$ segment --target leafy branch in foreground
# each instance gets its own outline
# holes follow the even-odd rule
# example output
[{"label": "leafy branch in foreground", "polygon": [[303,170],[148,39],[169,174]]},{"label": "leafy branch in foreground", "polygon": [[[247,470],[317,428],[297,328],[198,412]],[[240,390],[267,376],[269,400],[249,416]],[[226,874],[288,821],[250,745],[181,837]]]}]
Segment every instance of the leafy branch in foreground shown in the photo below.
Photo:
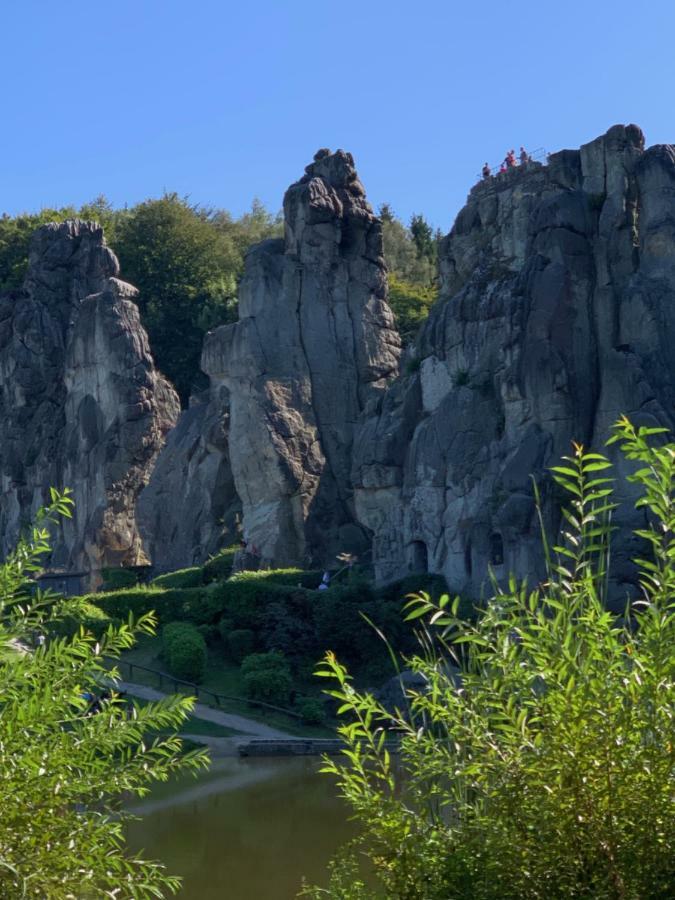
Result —
[{"label": "leafy branch in foreground", "polygon": [[[605,607],[613,501],[608,459],[577,446],[552,475],[571,497],[558,546],[544,546],[549,568],[546,582],[532,589],[512,578],[469,623],[458,618],[459,601],[422,594],[409,597],[408,618],[420,623],[421,652],[406,662],[426,680],[426,690],[407,690],[408,711],[391,713],[369,695],[356,692],[344,667],[329,653],[318,675],[331,679],[344,721],[339,730],[345,745],[342,760],[326,760],[325,771],[334,774],[362,829],[351,863],[335,865],[328,889],[304,888],[303,896],[348,899],[365,896],[418,900],[558,900],[590,897],[600,900],[667,900],[675,883],[675,495],[675,444],[663,443],[662,429],[635,428],[624,418],[615,427],[612,440],[636,467],[629,479],[639,487],[648,525],[638,533],[652,551],[637,561],[641,594],[618,618]],[[351,889],[358,853],[366,855],[377,879],[371,894]],[[392,733],[399,737],[399,759],[392,763],[386,744]]]},{"label": "leafy branch in foreground", "polygon": [[68,494],[52,491],[50,506],[38,512],[34,526],[0,567],[0,844],[0,897],[79,898],[95,897],[134,898],[162,897],[178,889],[179,880],[166,874],[162,865],[128,853],[124,844],[124,826],[129,817],[122,804],[127,795],[144,796],[154,781],[163,781],[175,773],[200,768],[208,762],[203,752],[183,753],[179,737],[147,737],[161,729],[178,730],[192,708],[192,698],[174,697],[132,709],[111,690],[94,715],[90,702],[90,694],[100,694],[118,680],[117,669],[109,669],[109,661],[134,644],[137,635],[153,633],[154,620],[151,614],[117,627],[110,626],[99,639],[81,629],[73,638],[55,638],[44,643],[37,639],[67,615],[77,614],[80,601],[63,599],[35,590],[29,576],[39,571],[42,557],[50,550],[49,529],[61,516],[69,516],[72,502]]}]

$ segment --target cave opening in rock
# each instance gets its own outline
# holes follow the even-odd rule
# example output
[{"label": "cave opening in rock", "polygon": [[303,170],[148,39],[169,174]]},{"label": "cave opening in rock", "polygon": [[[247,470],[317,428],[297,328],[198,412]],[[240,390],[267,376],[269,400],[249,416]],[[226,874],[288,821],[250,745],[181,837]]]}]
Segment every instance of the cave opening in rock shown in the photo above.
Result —
[{"label": "cave opening in rock", "polygon": [[494,566],[501,566],[504,562],[504,552],[503,539],[500,533],[494,532],[490,538],[490,563]]},{"label": "cave opening in rock", "polygon": [[426,543],[422,541],[415,541],[411,543],[410,562],[410,570],[414,572],[422,572],[426,573],[429,571],[428,562],[428,551]]},{"label": "cave opening in rock", "polygon": [[466,574],[470,577],[472,574],[472,552],[471,543],[472,542],[468,541],[464,549],[464,562]]}]

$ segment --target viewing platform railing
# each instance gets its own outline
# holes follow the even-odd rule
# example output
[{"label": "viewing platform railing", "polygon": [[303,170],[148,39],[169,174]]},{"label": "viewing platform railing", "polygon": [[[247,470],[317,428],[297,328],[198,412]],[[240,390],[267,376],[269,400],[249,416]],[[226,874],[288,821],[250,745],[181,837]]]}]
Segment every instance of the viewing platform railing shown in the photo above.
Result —
[{"label": "viewing platform railing", "polygon": [[[479,181],[485,180],[486,181],[491,178],[506,174],[514,168],[517,169],[523,167],[517,154],[516,159],[516,166],[509,168],[504,172],[500,172],[500,167],[505,160],[501,160],[495,165],[490,167],[491,173],[488,178],[483,178],[482,170],[476,176]],[[548,155],[544,147],[540,147],[528,154],[528,162],[535,162],[546,165]]]}]

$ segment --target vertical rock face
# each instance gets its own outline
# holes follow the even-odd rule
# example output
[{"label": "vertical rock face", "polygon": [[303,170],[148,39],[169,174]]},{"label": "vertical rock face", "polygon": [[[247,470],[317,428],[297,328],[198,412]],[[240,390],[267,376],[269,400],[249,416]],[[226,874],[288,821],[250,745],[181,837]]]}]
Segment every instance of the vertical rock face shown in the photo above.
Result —
[{"label": "vertical rock face", "polygon": [[76,506],[73,519],[59,532],[52,556],[52,566],[91,572],[94,580],[102,565],[132,565],[144,561],[135,518],[135,501],[150,472],[165,435],[177,420],[178,398],[169,384],[156,372],[134,300],[137,290],[117,278],[119,266],[98,225],[75,220],[57,225],[45,225],[36,232],[31,245],[28,273],[22,290],[0,298],[0,531],[3,553],[13,545],[20,528],[48,496],[48,487],[73,487]]},{"label": "vertical rock face", "polygon": [[381,224],[371,210],[349,153],[320,151],[302,179],[290,187],[284,199],[285,239],[265,241],[249,251],[240,292],[240,322],[220,328],[207,337],[201,365],[214,385],[223,385],[230,393],[229,452],[236,489],[242,501],[245,534],[260,549],[263,559],[281,564],[324,560],[339,550],[362,549],[368,540],[355,522],[350,474],[353,427],[366,404],[381,393],[397,369],[400,343],[386,299],[386,273],[382,252]]},{"label": "vertical rock face", "polygon": [[229,457],[228,439],[229,401],[226,390],[214,385],[207,395],[193,399],[189,408],[182,412],[176,426],[169,434],[147,485],[141,493],[137,506],[138,521],[145,548],[157,571],[171,571],[202,562],[221,548],[235,542],[241,505],[234,486]]},{"label": "vertical rock face", "polygon": [[[427,568],[446,575],[451,588],[478,596],[485,588],[488,563],[499,575],[511,571],[535,580],[542,567],[530,474],[542,485],[547,526],[557,528],[557,506],[546,470],[570,449],[571,439],[602,448],[613,422],[623,413],[640,423],[675,425],[675,170],[675,148],[660,145],[645,151],[642,133],[636,126],[619,126],[577,151],[557,152],[545,167],[534,163],[476,185],[441,249],[441,297],[418,338],[415,360],[363,421],[355,441],[354,480],[359,521],[373,534],[376,571],[381,580],[396,578],[413,569]],[[619,592],[632,580],[630,558],[636,549],[629,530],[640,522],[628,501],[618,513],[619,534],[614,557]]]}]

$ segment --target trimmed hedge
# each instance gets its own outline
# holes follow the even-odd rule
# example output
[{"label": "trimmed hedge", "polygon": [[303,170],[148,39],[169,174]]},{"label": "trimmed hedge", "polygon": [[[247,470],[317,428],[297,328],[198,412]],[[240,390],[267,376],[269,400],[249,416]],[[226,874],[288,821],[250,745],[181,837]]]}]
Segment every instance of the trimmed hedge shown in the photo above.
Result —
[{"label": "trimmed hedge", "polygon": [[[249,629],[235,629],[231,630],[223,628],[221,630],[221,636],[225,642],[230,656],[235,662],[240,663],[248,656],[253,654],[256,648],[256,641],[254,632]],[[221,625],[227,624],[227,620],[222,619]]]},{"label": "trimmed hedge", "polygon": [[203,567],[203,578],[205,584],[209,584],[215,581],[223,581],[231,575],[234,556],[238,548],[236,544],[222,550],[216,555],[207,561]]},{"label": "trimmed hedge", "polygon": [[135,587],[138,581],[136,571],[121,567],[112,568],[108,567],[102,569],[102,573],[103,582],[100,589],[103,591],[116,590]]},{"label": "trimmed hedge", "polygon": [[203,679],[207,660],[207,647],[203,637],[195,626],[186,622],[173,622],[164,626],[162,633],[162,653],[168,669],[171,674],[180,679],[198,683]]},{"label": "trimmed hedge", "polygon": [[323,572],[314,570],[304,570],[296,568],[286,568],[284,569],[245,571],[232,575],[227,582],[231,584],[246,584],[250,583],[270,585],[285,585],[310,589],[318,589]]},{"label": "trimmed hedge", "polygon": [[198,587],[204,584],[204,571],[202,567],[190,567],[161,575],[152,580],[151,585],[156,587],[167,588],[178,588],[182,589]]},{"label": "trimmed hedge", "polygon": [[113,623],[113,619],[97,606],[92,603],[83,601],[70,613],[57,620],[47,623],[48,634],[53,637],[72,637],[82,628],[86,631],[91,632],[98,640]]}]

